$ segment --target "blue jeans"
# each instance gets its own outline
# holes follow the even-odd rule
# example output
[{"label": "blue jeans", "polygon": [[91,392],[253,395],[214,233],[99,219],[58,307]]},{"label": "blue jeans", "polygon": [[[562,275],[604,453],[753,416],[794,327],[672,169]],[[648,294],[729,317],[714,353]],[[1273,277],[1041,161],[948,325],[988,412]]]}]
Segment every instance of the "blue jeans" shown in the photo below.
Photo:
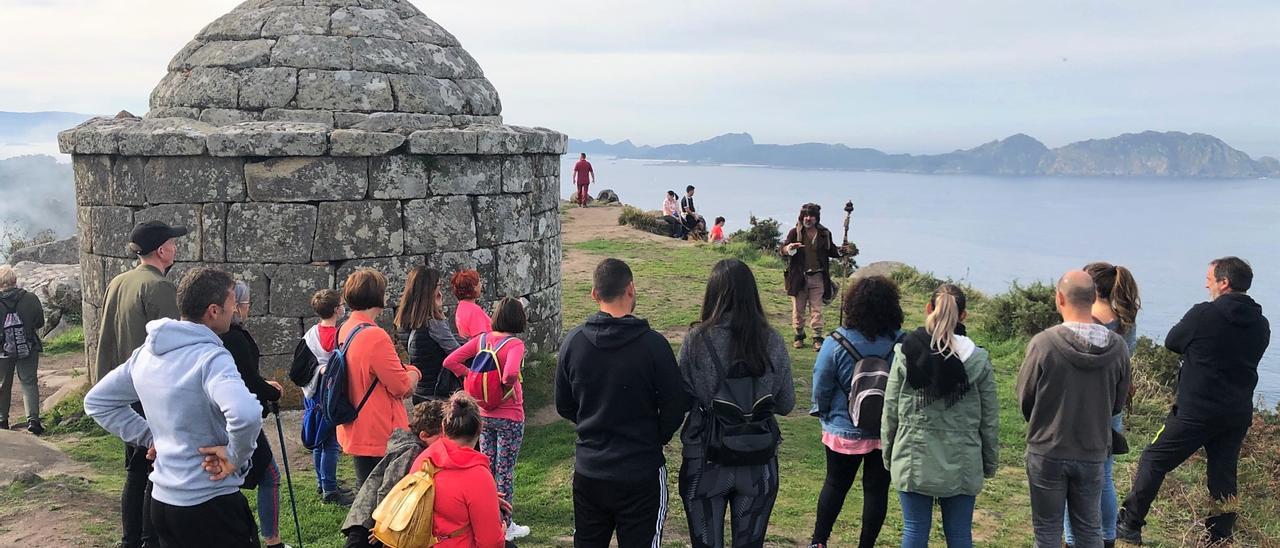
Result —
[{"label": "blue jeans", "polygon": [[322,493],[329,493],[338,490],[337,477],[337,469],[340,452],[340,447],[335,435],[331,437],[320,446],[313,450],[312,454],[314,468],[316,472],[319,487]]},{"label": "blue jeans", "polygon": [[931,530],[934,501],[937,500],[942,509],[943,529],[949,548],[972,548],[972,518],[976,500],[975,496],[961,495],[936,499],[930,496],[907,492],[899,492],[904,521],[902,548],[927,548],[929,535]]},{"label": "blue jeans", "polygon": [[267,466],[261,481],[257,488],[258,513],[261,533],[264,538],[270,539],[279,536],[279,502],[280,472],[274,458]]},{"label": "blue jeans", "polygon": [[[1118,498],[1113,477],[1114,456],[1110,456],[1105,463],[1100,513],[1101,520],[1102,538],[1106,541],[1114,541],[1116,537],[1116,525],[1118,517]],[[1075,545],[1075,540],[1070,523],[1069,502],[1064,515],[1064,539],[1067,545]],[[1112,429],[1118,432],[1123,432],[1123,413],[1112,417]]]}]

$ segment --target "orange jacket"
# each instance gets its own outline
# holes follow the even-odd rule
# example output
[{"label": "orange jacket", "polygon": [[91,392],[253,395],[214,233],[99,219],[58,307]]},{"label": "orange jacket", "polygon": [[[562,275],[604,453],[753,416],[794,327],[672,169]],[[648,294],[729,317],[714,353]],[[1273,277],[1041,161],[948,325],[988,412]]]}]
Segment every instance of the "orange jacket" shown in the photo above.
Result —
[{"label": "orange jacket", "polygon": [[344,452],[355,456],[384,457],[390,434],[397,428],[408,429],[408,416],[402,400],[411,395],[418,378],[412,367],[402,364],[390,336],[363,312],[353,312],[350,318],[340,329],[339,341],[344,342],[355,327],[362,324],[374,324],[355,336],[346,352],[348,379],[348,396],[353,406],[358,406],[375,377],[379,382],[356,420],[349,424],[337,426],[337,439]]},{"label": "orange jacket", "polygon": [[496,484],[490,468],[490,461],[485,455],[469,447],[462,447],[447,438],[441,437],[419,455],[410,470],[418,470],[428,458],[438,469],[435,478],[435,500],[433,510],[433,533],[439,537],[454,533],[469,525],[468,529],[454,537],[443,540],[436,545],[443,548],[500,548],[505,546],[505,533],[499,507]]}]

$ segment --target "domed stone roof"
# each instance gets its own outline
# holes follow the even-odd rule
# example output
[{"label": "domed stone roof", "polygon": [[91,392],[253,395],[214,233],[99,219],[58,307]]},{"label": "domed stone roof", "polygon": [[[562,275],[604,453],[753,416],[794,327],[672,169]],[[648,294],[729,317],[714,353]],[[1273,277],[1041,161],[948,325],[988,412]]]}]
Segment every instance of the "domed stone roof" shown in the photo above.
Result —
[{"label": "domed stone roof", "polygon": [[307,122],[339,128],[359,127],[375,117],[384,131],[500,122],[501,104],[498,94],[473,57],[460,46],[456,38],[406,0],[249,0],[207,26],[171,60],[167,74],[151,94],[149,118],[187,118],[215,126],[252,122]]}]

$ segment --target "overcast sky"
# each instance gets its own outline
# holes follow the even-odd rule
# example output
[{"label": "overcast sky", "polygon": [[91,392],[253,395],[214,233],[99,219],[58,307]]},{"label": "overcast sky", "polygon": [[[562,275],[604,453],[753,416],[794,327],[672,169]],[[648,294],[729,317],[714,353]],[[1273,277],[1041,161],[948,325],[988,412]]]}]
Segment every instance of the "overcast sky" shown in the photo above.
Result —
[{"label": "overcast sky", "polygon": [[[506,120],[512,124],[549,126],[579,138],[630,139],[643,144],[688,142],[731,131],[750,131],[760,143],[835,142],[899,152],[940,152],[1025,132],[1053,147],[1082,139],[1150,129],[1208,132],[1251,154],[1280,156],[1280,1],[1092,1],[614,0],[417,0],[416,5],[455,34],[481,64],[502,95]],[[205,25],[239,3],[235,0],[0,0],[5,25],[0,37],[0,111],[62,110],[90,113],[146,112],[149,92],[162,77],[169,58]]]}]

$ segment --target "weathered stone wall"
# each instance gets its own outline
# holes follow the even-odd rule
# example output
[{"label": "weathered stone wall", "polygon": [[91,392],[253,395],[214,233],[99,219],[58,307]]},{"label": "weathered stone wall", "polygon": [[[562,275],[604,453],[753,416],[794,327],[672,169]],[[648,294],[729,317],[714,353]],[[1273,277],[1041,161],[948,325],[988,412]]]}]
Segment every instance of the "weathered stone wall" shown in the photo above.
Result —
[{"label": "weathered stone wall", "polygon": [[307,327],[316,321],[307,301],[315,289],[339,287],[357,267],[375,267],[389,278],[388,306],[397,305],[408,269],[424,263],[448,274],[463,267],[481,272],[486,307],[503,294],[528,297],[530,324],[526,339],[539,349],[552,350],[561,337],[560,280],[561,239],[558,207],[559,161],[567,138],[550,130],[483,125],[418,131],[408,134],[329,129],[323,125],[246,123],[217,127],[182,119],[126,118],[94,120],[61,135],[64,151],[74,153],[87,354],[95,357],[98,317],[108,281],[135,265],[126,246],[129,232],[136,222],[156,219],[189,227],[191,234],[179,240],[179,261],[169,276],[176,281],[196,266],[215,266],[250,284],[253,304],[247,326],[262,347],[264,372],[287,367],[292,349]]}]

